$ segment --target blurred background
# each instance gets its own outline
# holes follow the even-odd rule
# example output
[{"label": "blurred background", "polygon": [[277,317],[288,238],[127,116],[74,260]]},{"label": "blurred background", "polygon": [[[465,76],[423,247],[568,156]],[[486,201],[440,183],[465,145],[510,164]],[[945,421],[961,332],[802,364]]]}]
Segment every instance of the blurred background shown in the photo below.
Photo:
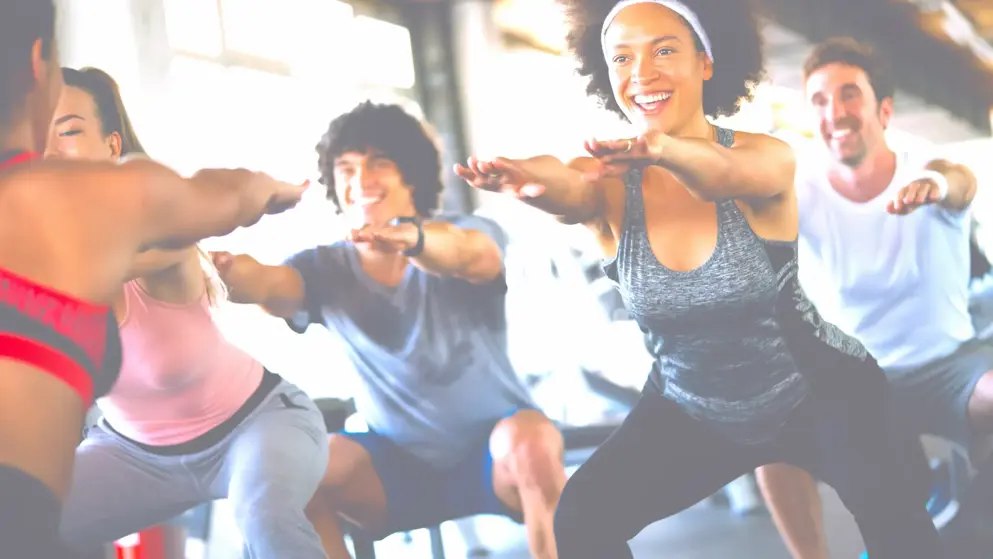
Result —
[{"label": "blurred background", "polygon": [[[588,99],[564,45],[563,16],[554,0],[409,0],[405,2],[321,0],[60,0],[59,40],[66,66],[98,66],[117,78],[135,127],[151,156],[187,173],[205,166],[245,166],[288,179],[316,178],[316,144],[331,118],[365,98],[401,103],[435,126],[449,164],[470,154],[520,156],[548,153],[566,158],[580,154],[584,138],[630,134],[625,124]],[[815,43],[837,34],[875,42],[892,68],[899,85],[891,134],[892,146],[929,145],[939,154],[970,165],[981,181],[975,212],[982,232],[991,215],[986,185],[993,174],[991,128],[993,93],[993,0],[760,0],[770,21],[765,30],[768,79],[758,87],[754,101],[726,124],[738,129],[774,133],[800,150],[809,149],[810,119],[802,100],[801,64]],[[479,212],[499,220],[512,236],[507,255],[512,358],[551,417],[573,425],[591,424],[624,412],[626,399],[643,384],[650,363],[639,334],[598,269],[598,247],[584,228],[562,226],[518,203],[474,192],[450,173],[446,176],[445,209]],[[644,532],[633,545],[647,557],[709,557],[750,550],[755,557],[787,558],[785,549],[746,480],[729,491],[730,507],[706,503]],[[356,380],[344,354],[318,327],[301,336],[255,309],[228,305],[217,312],[229,337],[315,397],[349,398]],[[300,250],[339,239],[344,227],[320,188],[313,188],[299,209],[206,244],[208,248],[250,253],[273,264]],[[506,520],[480,517],[442,526],[449,557],[488,552],[495,557],[526,557],[524,531]],[[187,548],[188,557],[236,557],[239,537],[222,503],[214,507],[210,523]],[[852,521],[827,490],[829,533],[835,557],[853,557],[862,549]],[[431,557],[426,534],[398,535],[375,545],[380,557]]]}]

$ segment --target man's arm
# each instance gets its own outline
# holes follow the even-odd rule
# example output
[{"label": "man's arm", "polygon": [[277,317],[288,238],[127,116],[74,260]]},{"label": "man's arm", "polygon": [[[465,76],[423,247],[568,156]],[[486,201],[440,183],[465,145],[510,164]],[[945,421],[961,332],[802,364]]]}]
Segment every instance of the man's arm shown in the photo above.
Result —
[{"label": "man's arm", "polygon": [[456,277],[474,283],[488,283],[500,277],[503,272],[503,249],[506,243],[505,234],[499,226],[490,220],[476,216],[468,216],[454,222],[438,221],[424,221],[421,226],[423,237],[422,247],[418,249],[419,230],[415,223],[402,223],[353,231],[351,237],[353,242],[370,242],[380,250],[406,253],[414,251],[410,256],[412,264],[432,275]]},{"label": "man's arm", "polygon": [[887,206],[887,212],[898,215],[906,215],[925,205],[937,205],[951,214],[964,214],[971,204],[975,196],[977,188],[976,178],[968,167],[941,159],[936,159],[926,164],[924,172],[909,184],[901,188]]},{"label": "man's arm", "polygon": [[977,181],[975,176],[969,168],[963,165],[950,162],[946,160],[939,159],[931,161],[926,167],[927,170],[936,172],[942,175],[948,183],[948,190],[946,195],[938,204],[953,212],[960,212],[968,209],[974,199],[977,189]]},{"label": "man's arm", "polygon": [[437,221],[424,223],[424,250],[420,255],[412,258],[414,265],[431,274],[443,276],[452,276],[464,279],[472,283],[487,283],[499,277],[503,272],[503,258],[502,249],[493,238],[480,230],[472,229],[464,229],[450,223]]}]

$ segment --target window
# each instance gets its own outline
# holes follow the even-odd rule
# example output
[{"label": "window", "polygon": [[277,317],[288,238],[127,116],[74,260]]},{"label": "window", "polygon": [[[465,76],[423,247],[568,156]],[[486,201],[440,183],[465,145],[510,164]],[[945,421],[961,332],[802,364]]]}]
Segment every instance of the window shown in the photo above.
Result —
[{"label": "window", "polygon": [[355,46],[349,51],[357,63],[352,66],[360,74],[362,83],[405,89],[413,87],[415,74],[410,36],[408,30],[404,27],[380,20],[359,15],[354,21],[352,35],[355,39]]},{"label": "window", "polygon": [[220,56],[223,49],[222,33],[218,8],[216,0],[164,0],[163,3],[168,40],[171,47],[176,50],[189,52],[208,57]]}]

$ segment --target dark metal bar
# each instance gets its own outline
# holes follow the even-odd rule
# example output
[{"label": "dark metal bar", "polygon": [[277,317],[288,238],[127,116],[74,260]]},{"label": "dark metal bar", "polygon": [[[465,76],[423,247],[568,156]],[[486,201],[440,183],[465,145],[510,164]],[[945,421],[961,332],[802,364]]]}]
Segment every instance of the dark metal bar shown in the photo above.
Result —
[{"label": "dark metal bar", "polygon": [[445,188],[442,197],[442,207],[448,211],[471,212],[474,208],[474,200],[469,186],[451,171],[453,163],[464,161],[468,155],[465,133],[463,109],[459,87],[457,62],[454,55],[453,14],[451,1],[404,3],[398,6],[404,24],[410,32],[414,58],[418,98],[427,119],[438,133],[443,149],[442,160],[444,168],[443,179]]}]

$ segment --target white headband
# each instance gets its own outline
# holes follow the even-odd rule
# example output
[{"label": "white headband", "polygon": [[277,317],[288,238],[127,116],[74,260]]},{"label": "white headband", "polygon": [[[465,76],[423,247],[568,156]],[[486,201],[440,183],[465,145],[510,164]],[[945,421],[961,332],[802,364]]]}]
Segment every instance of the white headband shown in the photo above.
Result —
[{"label": "white headband", "polygon": [[614,8],[608,14],[604,21],[601,32],[601,44],[606,54],[606,45],[604,41],[608,27],[616,17],[620,11],[627,7],[637,4],[646,3],[651,3],[663,6],[671,10],[686,20],[701,42],[706,53],[712,62],[714,62],[714,58],[710,41],[704,29],[695,13],[683,3],[677,0],[622,0],[616,4]]}]

